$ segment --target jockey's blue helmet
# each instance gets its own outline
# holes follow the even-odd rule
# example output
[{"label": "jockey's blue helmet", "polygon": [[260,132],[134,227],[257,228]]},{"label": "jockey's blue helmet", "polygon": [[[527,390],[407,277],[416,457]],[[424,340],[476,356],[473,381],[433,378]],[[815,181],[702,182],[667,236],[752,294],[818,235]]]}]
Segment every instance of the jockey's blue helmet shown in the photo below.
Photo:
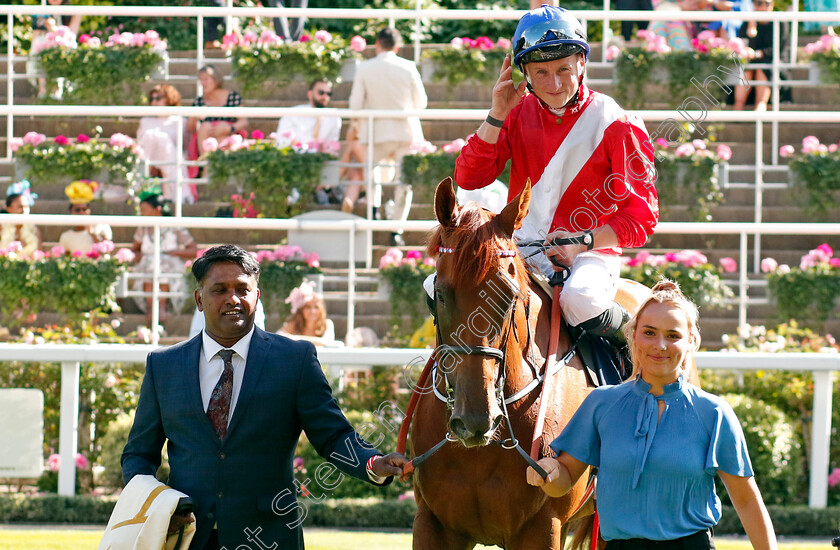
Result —
[{"label": "jockey's blue helmet", "polygon": [[583,53],[587,61],[590,50],[586,37],[586,31],[579,21],[563,8],[546,5],[542,6],[528,12],[520,19],[512,40],[513,54],[513,63],[524,73],[523,66],[528,63],[550,61],[567,57],[576,53]]}]

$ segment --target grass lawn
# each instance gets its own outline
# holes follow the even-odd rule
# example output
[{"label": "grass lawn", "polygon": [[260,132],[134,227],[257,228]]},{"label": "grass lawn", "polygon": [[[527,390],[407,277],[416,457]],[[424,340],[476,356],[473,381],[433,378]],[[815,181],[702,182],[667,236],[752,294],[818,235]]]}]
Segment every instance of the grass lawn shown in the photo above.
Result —
[{"label": "grass lawn", "polygon": [[[102,528],[69,528],[60,526],[45,528],[40,528],[9,526],[0,526],[0,550],[93,550],[97,548],[102,532]],[[305,537],[308,550],[407,550],[411,548],[411,532],[348,531],[333,529],[305,529]],[[781,539],[779,544],[780,550],[831,550],[830,538],[821,539],[788,541]],[[715,542],[718,550],[750,550],[751,546],[745,537],[716,537]],[[489,547],[477,546],[477,550]]]}]

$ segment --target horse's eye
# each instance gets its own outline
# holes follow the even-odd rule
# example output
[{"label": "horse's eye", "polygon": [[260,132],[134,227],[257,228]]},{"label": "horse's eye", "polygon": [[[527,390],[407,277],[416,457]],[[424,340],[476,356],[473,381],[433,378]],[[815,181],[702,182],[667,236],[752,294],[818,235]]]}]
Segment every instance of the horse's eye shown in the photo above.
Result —
[{"label": "horse's eye", "polygon": [[436,300],[439,304],[443,305],[445,303],[444,299],[443,294],[440,290],[436,290],[435,292]]}]

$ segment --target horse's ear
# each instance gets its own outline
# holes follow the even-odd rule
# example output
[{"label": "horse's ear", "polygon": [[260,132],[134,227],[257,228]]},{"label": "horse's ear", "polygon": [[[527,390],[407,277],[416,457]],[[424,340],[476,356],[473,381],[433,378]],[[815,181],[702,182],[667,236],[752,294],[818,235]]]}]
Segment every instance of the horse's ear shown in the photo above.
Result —
[{"label": "horse's ear", "polygon": [[453,181],[451,177],[447,177],[438,184],[435,194],[435,213],[438,220],[442,226],[449,227],[453,225],[457,206],[456,196],[453,185]]},{"label": "horse's ear", "polygon": [[497,218],[501,227],[507,235],[512,236],[514,231],[520,228],[523,220],[528,211],[528,207],[531,197],[531,181],[528,177],[522,190],[502,211]]}]

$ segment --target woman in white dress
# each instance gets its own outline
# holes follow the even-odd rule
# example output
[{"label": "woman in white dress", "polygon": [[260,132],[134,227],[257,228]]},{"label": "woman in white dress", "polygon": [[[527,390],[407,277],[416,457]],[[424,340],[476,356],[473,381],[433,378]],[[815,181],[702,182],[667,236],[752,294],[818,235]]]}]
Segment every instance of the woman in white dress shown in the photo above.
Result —
[{"label": "woman in white dress", "polygon": [[[137,133],[137,141],[143,152],[143,157],[150,161],[150,177],[162,177],[165,181],[162,186],[164,199],[175,200],[175,187],[174,182],[178,173],[176,163],[178,153],[178,116],[163,117],[141,117]],[[181,97],[179,92],[171,85],[162,84],[154,87],[149,91],[147,98],[150,106],[180,106]],[[181,185],[183,190],[183,202],[187,204],[195,203],[196,199],[193,187],[185,183]],[[181,168],[181,178],[185,180],[188,176],[186,166]]]},{"label": "woman in white dress", "polygon": [[[169,275],[160,278],[160,291],[177,293],[177,297],[172,298],[173,309],[178,312],[183,304],[186,291],[185,269],[186,261],[195,259],[197,252],[196,243],[186,228],[166,227],[160,230],[161,249],[160,260],[160,273]],[[134,273],[142,273],[146,275],[142,280],[142,290],[151,294],[153,283],[151,279],[154,269],[154,229],[149,227],[138,227],[134,235],[132,250],[138,259],[133,269]],[[160,188],[155,187],[140,194],[140,208],[142,216],[170,216],[171,202],[163,198]],[[147,320],[151,320],[152,298],[147,296],[144,300],[139,298],[136,303],[147,314]],[[160,299],[160,319],[164,320],[166,316],[165,299]]]}]

